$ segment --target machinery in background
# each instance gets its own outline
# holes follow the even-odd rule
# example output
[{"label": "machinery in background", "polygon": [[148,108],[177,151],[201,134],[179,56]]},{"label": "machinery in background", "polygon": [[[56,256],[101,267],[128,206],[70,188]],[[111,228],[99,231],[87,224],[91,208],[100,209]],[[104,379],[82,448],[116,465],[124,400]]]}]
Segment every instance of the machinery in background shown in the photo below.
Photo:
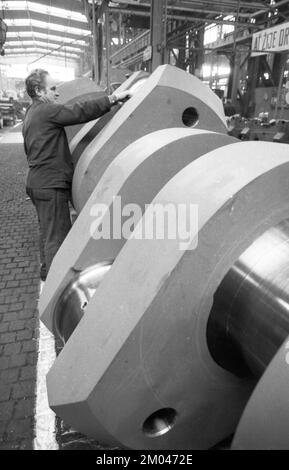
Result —
[{"label": "machinery in background", "polygon": [[7,99],[3,98],[1,99],[0,100],[0,110],[3,119],[4,125],[15,125],[17,120],[17,112],[15,104],[13,99]]},{"label": "machinery in background", "polygon": [[234,115],[227,118],[228,130],[229,135],[233,136],[241,140],[248,141],[247,140],[276,142],[283,143],[289,143],[289,120],[279,119],[278,120],[274,119],[269,120],[267,113],[261,113],[258,118],[244,118],[239,115]]},{"label": "machinery in background", "polygon": [[[120,445],[134,449],[209,449],[234,434],[232,449],[289,449],[288,369],[289,301],[289,158],[287,145],[268,142],[241,142],[228,134],[222,104],[218,97],[192,75],[170,66],[161,66],[141,85],[135,94],[80,151],[73,182],[73,200],[79,215],[53,262],[38,304],[42,321],[65,344],[47,377],[49,404],[58,416],[81,432],[111,446]],[[156,221],[159,208],[165,209],[161,227],[169,221],[163,237],[156,236]],[[128,218],[137,206],[133,219]]]}]

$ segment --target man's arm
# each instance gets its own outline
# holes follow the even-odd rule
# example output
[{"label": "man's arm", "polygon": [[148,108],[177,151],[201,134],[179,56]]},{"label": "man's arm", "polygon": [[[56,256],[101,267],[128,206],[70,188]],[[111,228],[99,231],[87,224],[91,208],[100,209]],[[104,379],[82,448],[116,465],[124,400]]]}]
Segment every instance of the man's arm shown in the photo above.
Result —
[{"label": "man's arm", "polygon": [[93,120],[107,113],[111,109],[111,105],[108,96],[103,97],[92,100],[75,103],[74,105],[69,105],[53,104],[49,106],[48,115],[48,119],[55,124],[62,126],[65,126],[83,123]]},{"label": "man's arm", "polygon": [[76,103],[73,105],[66,105],[54,104],[50,106],[49,119],[53,123],[61,126],[65,126],[83,123],[96,119],[107,113],[111,108],[111,106],[130,97],[129,92],[122,92],[124,93],[114,94],[109,96],[105,96],[92,100]]}]

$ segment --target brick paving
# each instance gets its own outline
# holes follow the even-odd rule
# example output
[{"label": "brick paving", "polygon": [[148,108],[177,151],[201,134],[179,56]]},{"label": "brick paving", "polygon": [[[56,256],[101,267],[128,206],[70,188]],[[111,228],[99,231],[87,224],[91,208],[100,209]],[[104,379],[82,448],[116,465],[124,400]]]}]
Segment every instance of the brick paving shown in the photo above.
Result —
[{"label": "brick paving", "polygon": [[[34,420],[36,401],[36,368],[38,352],[38,346],[39,324],[37,306],[37,301],[39,294],[38,228],[36,215],[30,200],[26,200],[25,185],[24,185],[27,166],[22,143],[13,143],[12,133],[21,131],[19,127],[10,131],[8,139],[0,140],[0,450],[24,450],[33,449],[34,429]],[[105,448],[98,443],[72,430],[57,418],[57,439],[60,450],[100,450]],[[7,140],[12,143],[5,144]]]},{"label": "brick paving", "polygon": [[[0,139],[0,450],[28,450],[33,449],[36,397],[36,369],[38,354],[39,323],[37,307],[39,292],[38,226],[35,211],[30,200],[26,200],[25,185],[25,177],[27,166],[22,144],[18,143],[20,127],[10,130],[8,138]],[[111,449],[74,431],[57,417],[57,440],[60,450],[106,450]],[[14,140],[12,133],[17,132]]]},{"label": "brick paving", "polygon": [[[26,161],[22,144],[15,143],[7,144],[0,141],[0,449],[32,449],[34,434],[34,419],[38,330],[39,324],[37,312],[37,302],[39,287],[38,237],[37,220],[31,202],[26,200],[25,185]],[[14,130],[19,132],[19,127]]]}]

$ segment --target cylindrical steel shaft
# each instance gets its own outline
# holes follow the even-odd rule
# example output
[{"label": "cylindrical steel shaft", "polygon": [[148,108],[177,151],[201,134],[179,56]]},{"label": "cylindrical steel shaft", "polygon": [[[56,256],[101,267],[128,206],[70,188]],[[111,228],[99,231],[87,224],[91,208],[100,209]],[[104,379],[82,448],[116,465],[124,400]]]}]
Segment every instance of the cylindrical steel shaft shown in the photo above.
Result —
[{"label": "cylindrical steel shaft", "polygon": [[[241,256],[226,275],[215,294],[213,307],[208,325],[208,343],[211,353],[218,364],[236,374],[245,375],[252,373],[257,377],[261,375],[289,333],[289,220],[270,229],[253,243]],[[87,293],[94,292],[101,281],[112,265],[104,263],[85,272],[81,277],[81,282],[75,281],[66,289],[58,308],[59,312],[54,316],[57,320],[56,332],[67,341],[80,320],[87,303],[92,296]]]},{"label": "cylindrical steel shaft", "polygon": [[252,372],[257,378],[261,375],[284,341],[289,334],[289,221],[285,221],[277,226],[270,229],[255,241],[241,256],[227,274],[221,283],[214,297],[214,302],[208,325],[207,336],[210,351],[214,358],[220,365],[233,372],[242,375]]}]

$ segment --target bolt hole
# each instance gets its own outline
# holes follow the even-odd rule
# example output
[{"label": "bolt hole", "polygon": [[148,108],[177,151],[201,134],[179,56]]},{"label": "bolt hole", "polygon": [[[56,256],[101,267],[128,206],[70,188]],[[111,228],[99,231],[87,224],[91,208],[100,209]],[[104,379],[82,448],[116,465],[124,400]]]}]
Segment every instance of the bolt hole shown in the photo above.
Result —
[{"label": "bolt hole", "polygon": [[86,301],[85,300],[81,306],[81,309],[84,310],[85,310],[86,306],[87,308],[88,302]]},{"label": "bolt hole", "polygon": [[193,107],[189,107],[183,112],[182,119],[184,125],[188,127],[192,127],[196,125],[198,123],[199,117],[198,111]]},{"label": "bolt hole", "polygon": [[176,418],[177,414],[175,410],[171,408],[164,408],[155,412],[149,416],[146,420],[143,425],[143,431],[145,435],[151,438],[158,437],[163,435],[169,432],[174,426],[176,422]]}]

